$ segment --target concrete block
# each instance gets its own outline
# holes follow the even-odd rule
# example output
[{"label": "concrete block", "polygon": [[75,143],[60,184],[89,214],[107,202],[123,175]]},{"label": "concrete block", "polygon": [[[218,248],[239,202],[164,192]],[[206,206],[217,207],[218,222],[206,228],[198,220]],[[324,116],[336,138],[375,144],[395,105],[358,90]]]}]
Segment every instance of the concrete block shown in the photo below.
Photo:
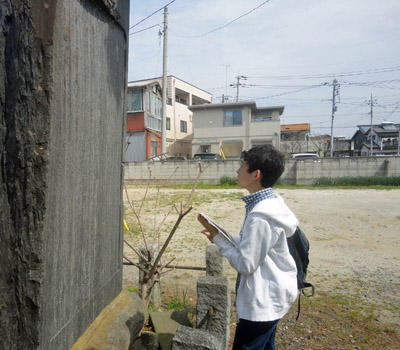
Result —
[{"label": "concrete block", "polygon": [[135,341],[133,349],[136,350],[159,350],[159,339],[157,333],[150,332],[146,331],[144,331],[143,333],[142,331],[140,338],[139,338]]},{"label": "concrete block", "polygon": [[113,349],[118,350],[128,350],[135,340],[141,329],[143,328],[145,320],[145,306],[136,294],[123,291],[106,307],[105,307],[84,333],[71,348],[71,350],[109,350]]},{"label": "concrete block", "polygon": [[230,329],[229,330],[230,310],[230,296],[227,278],[223,276],[214,277],[212,276],[202,276],[198,278],[197,285],[197,307],[196,328],[208,330],[215,334],[221,338],[225,348],[228,345]]},{"label": "concrete block", "polygon": [[172,350],[224,350],[224,345],[222,339],[214,335],[207,331],[199,329],[195,329],[183,326],[180,326],[172,340]]},{"label": "concrete block", "polygon": [[221,276],[225,274],[225,260],[217,246],[213,244],[214,245],[208,245],[206,248],[206,275],[209,276]]},{"label": "concrete block", "polygon": [[177,330],[181,325],[185,326],[192,327],[192,325],[188,317],[187,312],[183,311],[180,312],[176,311],[168,311],[164,312],[152,312],[150,315],[150,319],[155,331],[158,335],[161,350],[171,350],[171,341]]}]

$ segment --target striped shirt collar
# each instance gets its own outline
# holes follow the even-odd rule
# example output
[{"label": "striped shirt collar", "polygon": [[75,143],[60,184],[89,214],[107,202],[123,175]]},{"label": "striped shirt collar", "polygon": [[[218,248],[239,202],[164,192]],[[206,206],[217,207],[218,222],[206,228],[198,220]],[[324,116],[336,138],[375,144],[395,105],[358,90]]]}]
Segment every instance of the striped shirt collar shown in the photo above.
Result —
[{"label": "striped shirt collar", "polygon": [[248,195],[242,198],[246,205],[246,215],[254,208],[256,204],[265,199],[270,198],[275,198],[276,196],[274,192],[272,187],[269,187]]}]

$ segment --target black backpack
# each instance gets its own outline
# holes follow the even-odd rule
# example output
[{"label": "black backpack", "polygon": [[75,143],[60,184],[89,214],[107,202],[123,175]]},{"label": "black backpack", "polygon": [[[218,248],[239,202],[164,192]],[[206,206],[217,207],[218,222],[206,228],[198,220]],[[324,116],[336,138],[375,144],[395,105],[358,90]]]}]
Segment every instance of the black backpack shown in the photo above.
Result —
[{"label": "black backpack", "polygon": [[[291,237],[287,238],[287,242],[290,254],[291,254],[296,264],[297,270],[297,276],[298,288],[300,292],[298,299],[298,313],[296,319],[296,321],[299,317],[300,313],[300,299],[301,293],[306,296],[306,297],[310,297],[314,295],[315,290],[313,285],[306,281],[307,269],[309,262],[309,242],[304,233],[298,226],[295,232]],[[311,288],[311,294],[305,292],[306,288]]]}]

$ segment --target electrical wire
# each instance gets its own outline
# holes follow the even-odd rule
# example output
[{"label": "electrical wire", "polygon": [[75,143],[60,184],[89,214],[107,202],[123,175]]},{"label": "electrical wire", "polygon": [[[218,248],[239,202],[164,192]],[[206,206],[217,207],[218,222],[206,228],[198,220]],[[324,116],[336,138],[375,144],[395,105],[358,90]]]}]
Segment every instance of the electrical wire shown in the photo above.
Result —
[{"label": "electrical wire", "polygon": [[187,38],[200,38],[217,31],[222,29],[226,27],[240,19],[246,16],[260,8],[271,1],[272,0],[266,0],[254,8],[243,14],[228,22],[223,25],[217,27],[211,30],[206,32],[199,35],[189,36],[180,36],[178,37]]},{"label": "electrical wire", "polygon": [[271,76],[248,76],[248,78],[263,79],[278,79],[282,80],[291,79],[308,79],[327,78],[331,78],[347,76],[352,76],[370,74],[383,73],[396,71],[400,71],[400,66],[392,66],[394,67],[379,68],[367,70],[349,72],[329,73],[324,74],[306,75],[293,75]]},{"label": "electrical wire", "polygon": [[300,92],[306,90],[313,89],[319,87],[326,86],[326,84],[324,83],[322,84],[312,85],[310,86],[295,90],[289,91],[290,92],[285,92],[278,94],[268,96],[264,97],[260,97],[254,99],[256,100],[259,100],[271,98],[285,95]]},{"label": "electrical wire", "polygon": [[132,35],[145,31],[158,26],[159,27],[161,28],[160,24],[156,24],[151,26],[150,26],[141,30],[135,31],[136,32],[132,32],[128,35]]},{"label": "electrical wire", "polygon": [[159,9],[150,14],[138,22],[133,25],[129,27],[129,30],[137,26],[146,20],[151,17],[155,14],[162,10],[169,5],[176,1],[177,0],[173,0],[171,1]]}]

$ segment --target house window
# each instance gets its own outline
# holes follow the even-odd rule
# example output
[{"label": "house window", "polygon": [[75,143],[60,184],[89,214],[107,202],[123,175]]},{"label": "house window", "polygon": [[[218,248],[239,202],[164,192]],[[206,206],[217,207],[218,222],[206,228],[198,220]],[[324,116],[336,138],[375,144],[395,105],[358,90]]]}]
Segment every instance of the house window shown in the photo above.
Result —
[{"label": "house window", "polygon": [[252,122],[258,122],[271,121],[272,119],[272,115],[270,114],[259,114],[255,115],[252,115]]},{"label": "house window", "polygon": [[151,156],[157,156],[158,154],[158,145],[157,141],[151,141]]},{"label": "house window", "polygon": [[201,145],[200,150],[201,148],[201,153],[210,153],[211,151],[211,145]]},{"label": "house window", "polygon": [[166,130],[171,130],[170,123],[170,118],[168,117],[166,117]]},{"label": "house window", "polygon": [[224,126],[226,127],[233,126],[242,125],[242,111],[240,110],[234,110],[232,111],[225,111],[224,116]]},{"label": "house window", "polygon": [[148,91],[150,92],[147,92],[148,106],[147,115],[147,127],[157,131],[161,131],[161,124],[162,120],[161,113],[162,105],[161,100],[157,95],[152,92]]},{"label": "house window", "polygon": [[186,133],[187,133],[187,123],[186,121],[182,121],[181,119],[180,124],[180,131]]},{"label": "house window", "polygon": [[139,111],[143,111],[143,104],[142,95],[143,97],[142,89],[128,89],[127,94],[127,111],[132,111],[130,112]]}]

